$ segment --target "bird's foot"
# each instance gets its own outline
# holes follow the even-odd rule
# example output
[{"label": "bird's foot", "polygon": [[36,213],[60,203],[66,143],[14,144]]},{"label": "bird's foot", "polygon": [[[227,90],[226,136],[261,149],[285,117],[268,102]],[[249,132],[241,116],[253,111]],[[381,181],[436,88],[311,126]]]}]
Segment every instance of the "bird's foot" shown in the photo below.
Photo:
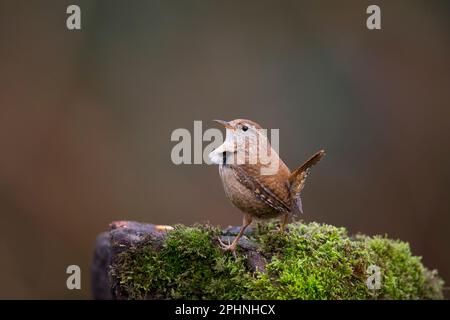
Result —
[{"label": "bird's foot", "polygon": [[277,231],[281,234],[287,233],[288,229],[287,225],[281,225],[279,226]]},{"label": "bird's foot", "polygon": [[229,238],[228,240],[228,244],[224,243],[219,236],[218,241],[222,250],[225,251],[231,251],[233,254],[235,258],[236,256],[237,242],[230,243]]},{"label": "bird's foot", "polygon": [[289,218],[287,214],[286,213],[282,220],[279,226],[278,232],[281,234],[283,234],[287,231],[286,228],[287,230],[288,218]]}]

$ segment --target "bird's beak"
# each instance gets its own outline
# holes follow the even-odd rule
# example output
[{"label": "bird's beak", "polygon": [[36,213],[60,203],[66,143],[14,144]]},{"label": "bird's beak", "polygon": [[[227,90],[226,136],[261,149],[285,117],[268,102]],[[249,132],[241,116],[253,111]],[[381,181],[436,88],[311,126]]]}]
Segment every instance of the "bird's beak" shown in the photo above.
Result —
[{"label": "bird's beak", "polygon": [[213,120],[213,121],[218,123],[224,126],[225,128],[230,129],[234,129],[232,125],[228,122],[223,120]]}]

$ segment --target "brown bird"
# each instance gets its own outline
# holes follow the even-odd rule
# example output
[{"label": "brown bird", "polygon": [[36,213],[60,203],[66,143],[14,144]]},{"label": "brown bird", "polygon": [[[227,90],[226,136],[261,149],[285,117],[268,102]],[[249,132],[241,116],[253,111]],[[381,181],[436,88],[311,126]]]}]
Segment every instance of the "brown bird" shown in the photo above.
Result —
[{"label": "brown bird", "polygon": [[282,217],[280,231],[284,231],[285,226],[289,218],[294,218],[303,213],[300,195],[310,168],[322,159],[325,154],[324,150],[320,150],[292,173],[280,158],[270,144],[264,131],[258,123],[244,119],[237,119],[232,121],[214,120],[226,128],[226,141],[209,155],[211,162],[219,165],[219,171],[226,196],[233,204],[244,213],[243,224],[237,236],[229,246],[220,242],[225,250],[235,251],[239,240],[253,219],[266,219]]}]

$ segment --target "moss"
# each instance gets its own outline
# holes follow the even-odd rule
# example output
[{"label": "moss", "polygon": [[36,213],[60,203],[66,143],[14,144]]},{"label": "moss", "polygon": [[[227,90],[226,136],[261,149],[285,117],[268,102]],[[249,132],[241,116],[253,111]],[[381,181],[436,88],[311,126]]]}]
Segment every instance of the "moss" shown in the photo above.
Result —
[{"label": "moss", "polygon": [[169,232],[162,248],[156,249],[150,244],[151,240],[136,248],[131,249],[121,254],[118,261],[112,269],[111,274],[119,284],[121,291],[126,293],[129,298],[136,299],[148,298],[165,299],[177,299],[181,298],[198,299],[213,299],[217,297],[224,299],[237,299],[242,297],[245,291],[245,283],[251,280],[251,276],[245,269],[243,258],[234,259],[231,255],[223,255],[220,248],[211,240],[218,237],[220,230],[207,226],[199,225],[194,227],[176,226],[174,230]]},{"label": "moss", "polygon": [[[290,231],[288,235],[281,235],[277,232],[263,233],[260,237],[265,253],[276,252],[267,267],[267,273],[259,275],[254,282],[251,298],[277,299],[363,299],[368,297],[368,290],[365,282],[367,278],[365,271],[369,262],[369,255],[363,243],[358,241],[352,241],[348,238],[344,229],[312,223],[308,225],[298,224],[290,226]],[[285,242],[282,247],[277,246],[281,243]]]},{"label": "moss", "polygon": [[425,268],[421,262],[421,258],[416,256],[412,256],[410,248],[407,243],[399,241],[395,241],[378,236],[373,238],[363,238],[370,251],[373,263],[379,266],[382,274],[382,282],[384,284],[377,293],[378,298],[389,299],[418,299],[422,298],[433,299],[442,299],[442,291],[443,281],[436,277],[436,271],[430,271]]},{"label": "moss", "polygon": [[[197,225],[190,227],[180,225],[168,233],[164,243],[159,249],[152,245],[152,239],[122,253],[111,269],[112,279],[129,298],[188,299],[437,299],[442,298],[442,281],[435,272],[427,270],[423,265],[420,258],[412,255],[408,244],[403,242],[380,237],[359,236],[350,238],[345,229],[314,223],[307,224],[295,223],[289,225],[289,232],[284,234],[276,231],[274,224],[260,224],[249,237],[259,246],[259,253],[267,258],[266,272],[254,272],[249,269],[244,252],[239,252],[236,259],[231,253],[223,253],[216,242],[221,230],[207,225]],[[381,285],[379,290],[368,289],[366,282],[369,275],[366,270],[371,264],[380,267]]]}]

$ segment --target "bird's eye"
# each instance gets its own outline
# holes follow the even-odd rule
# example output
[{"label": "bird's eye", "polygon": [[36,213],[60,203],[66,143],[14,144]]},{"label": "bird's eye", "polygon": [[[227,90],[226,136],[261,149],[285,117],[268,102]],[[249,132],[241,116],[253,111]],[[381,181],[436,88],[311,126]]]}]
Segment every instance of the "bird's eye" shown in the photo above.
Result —
[{"label": "bird's eye", "polygon": [[244,132],[248,130],[248,127],[244,125],[242,128],[242,129]]}]

